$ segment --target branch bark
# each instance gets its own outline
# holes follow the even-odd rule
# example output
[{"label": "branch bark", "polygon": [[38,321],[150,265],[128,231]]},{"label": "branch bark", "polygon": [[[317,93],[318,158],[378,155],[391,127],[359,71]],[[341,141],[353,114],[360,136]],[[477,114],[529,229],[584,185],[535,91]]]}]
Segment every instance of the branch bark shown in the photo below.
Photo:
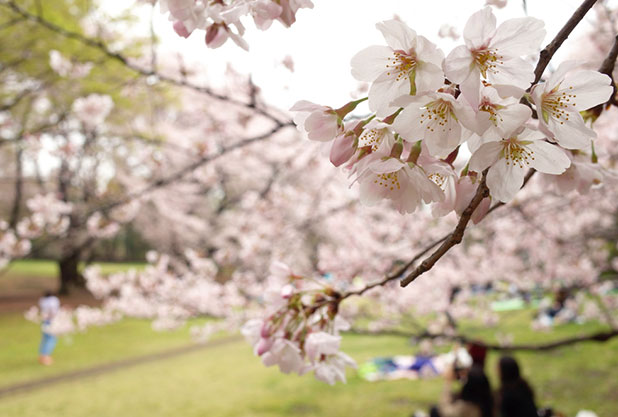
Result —
[{"label": "branch bark", "polygon": [[575,336],[565,338],[545,343],[529,343],[508,345],[504,345],[488,342],[462,335],[424,332],[414,334],[398,330],[369,331],[354,329],[347,333],[366,335],[384,335],[399,336],[420,339],[445,339],[459,342],[464,344],[471,343],[484,347],[489,350],[500,351],[547,351],[584,342],[606,342],[618,336],[618,330],[601,331],[585,335]]},{"label": "branch bark", "polygon": [[402,288],[408,285],[421,275],[431,269],[439,259],[443,256],[454,246],[458,244],[462,241],[465,230],[475,210],[480,204],[483,199],[489,196],[489,190],[486,184],[487,169],[484,173],[475,195],[469,205],[463,212],[457,225],[453,231],[448,237],[432,255],[427,258],[400,282]]}]

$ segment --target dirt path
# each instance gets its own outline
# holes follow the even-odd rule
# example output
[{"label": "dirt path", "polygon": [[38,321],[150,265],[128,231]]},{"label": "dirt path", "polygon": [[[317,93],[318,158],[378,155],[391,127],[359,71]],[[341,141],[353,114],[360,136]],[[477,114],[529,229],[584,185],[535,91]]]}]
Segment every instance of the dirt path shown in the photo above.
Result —
[{"label": "dirt path", "polygon": [[135,357],[78,370],[9,386],[0,389],[0,398],[7,397],[13,394],[27,392],[55,385],[59,383],[66,382],[108,373],[142,364],[171,358],[189,353],[232,343],[242,340],[242,337],[238,335],[224,338],[205,343],[180,347],[157,353]]}]

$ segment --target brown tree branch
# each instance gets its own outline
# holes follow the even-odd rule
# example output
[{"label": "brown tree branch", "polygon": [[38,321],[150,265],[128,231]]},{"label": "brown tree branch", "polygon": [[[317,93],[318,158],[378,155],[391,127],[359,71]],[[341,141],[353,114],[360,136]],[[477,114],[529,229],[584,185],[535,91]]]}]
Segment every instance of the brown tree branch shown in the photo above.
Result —
[{"label": "brown tree branch", "polygon": [[483,175],[475,195],[469,205],[463,212],[455,229],[433,254],[427,258],[400,282],[401,287],[405,287],[421,275],[431,269],[439,259],[443,256],[454,246],[458,244],[462,241],[465,230],[475,210],[480,204],[483,199],[489,196],[489,190],[486,184],[487,169]]},{"label": "brown tree branch", "polygon": [[495,343],[487,342],[467,336],[458,334],[432,333],[425,331],[416,334],[398,330],[392,330],[370,331],[354,329],[347,333],[365,335],[383,335],[398,336],[419,339],[443,339],[455,341],[465,344],[472,343],[484,347],[489,350],[500,351],[547,351],[562,347],[568,346],[583,342],[605,342],[615,337],[618,337],[618,329],[597,332],[585,335],[574,336],[543,343],[533,343],[504,345]]}]

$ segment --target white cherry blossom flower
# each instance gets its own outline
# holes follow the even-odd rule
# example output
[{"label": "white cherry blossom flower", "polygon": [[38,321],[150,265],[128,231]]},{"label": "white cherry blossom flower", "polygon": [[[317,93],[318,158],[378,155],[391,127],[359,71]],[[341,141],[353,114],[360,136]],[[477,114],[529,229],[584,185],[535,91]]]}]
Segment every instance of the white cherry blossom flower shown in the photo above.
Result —
[{"label": "white cherry blossom flower", "polygon": [[396,158],[387,158],[370,164],[358,178],[360,185],[360,200],[367,205],[373,205],[382,199],[388,199],[392,201],[396,209],[401,213],[412,213],[420,206],[422,202],[429,203],[442,200],[444,195],[440,187],[428,178],[424,170],[416,164],[404,162]]},{"label": "white cherry blossom flower", "polygon": [[87,127],[92,129],[104,122],[107,117],[113,108],[114,104],[112,98],[107,95],[91,94],[86,97],[79,98],[74,101],[72,107],[73,112],[77,118]]},{"label": "white cherry blossom flower", "polygon": [[444,62],[444,69],[446,76],[450,81],[460,84],[460,88],[465,97],[475,108],[478,104],[481,79],[492,84],[501,85],[509,85],[525,90],[535,78],[532,65],[521,58],[522,56],[536,53],[545,35],[544,25],[542,21],[529,17],[509,19],[496,28],[496,18],[489,6],[471,16],[466,24],[463,35],[465,44],[456,48],[449,54]]},{"label": "white cherry blossom flower", "polygon": [[404,139],[411,142],[423,139],[430,154],[437,157],[445,157],[450,153],[461,143],[462,135],[462,124],[469,128],[475,128],[474,121],[474,114],[469,105],[461,100],[456,100],[450,93],[437,92],[411,97],[407,97],[397,100],[397,104],[403,105],[404,109],[397,117],[393,123],[393,128]]},{"label": "white cherry blossom flower", "polygon": [[279,338],[275,340],[275,341],[268,351],[261,356],[263,364],[268,367],[269,366],[278,365],[280,371],[286,374],[294,372],[299,373],[304,367],[304,361],[301,355],[301,352],[297,345],[288,340]]},{"label": "white cherry blossom flower", "polygon": [[325,360],[315,365],[314,372],[316,379],[328,383],[329,385],[333,385],[338,381],[346,383],[345,370],[346,366],[356,368],[356,362],[343,352],[337,352],[337,354],[328,356]]},{"label": "white cherry blossom flower", "polygon": [[484,86],[481,91],[480,98],[476,120],[477,134],[482,135],[484,141],[499,140],[509,133],[514,131],[524,124],[531,117],[531,111],[526,105],[519,103],[519,98],[511,97],[502,98],[496,89],[490,86]]},{"label": "white cherry blossom flower", "polygon": [[335,355],[339,350],[341,340],[341,336],[337,336],[332,334],[321,331],[319,332],[312,333],[305,339],[305,352],[310,361],[314,362],[319,360],[322,355]]},{"label": "white cherry blossom flower", "polygon": [[608,100],[613,91],[609,77],[596,71],[586,70],[568,74],[577,64],[572,61],[566,61],[552,74],[546,83],[537,85],[533,88],[531,96],[539,114],[540,129],[566,149],[582,149],[590,145],[590,140],[596,137],[596,133],[585,125],[584,121],[579,112],[591,108]]},{"label": "white cherry blossom flower", "polygon": [[569,166],[571,162],[564,150],[555,145],[545,142],[545,135],[541,132],[525,128],[520,132],[515,132],[498,142],[490,142],[482,145],[472,156],[470,160],[470,169],[479,173],[489,167],[487,178],[487,184],[492,197],[503,202],[510,202],[523,184],[524,178],[530,167],[542,173],[557,175],[563,173]]},{"label": "white cherry blossom flower", "polygon": [[352,75],[358,80],[372,83],[369,92],[369,108],[377,113],[378,117],[385,117],[398,109],[390,103],[400,96],[435,90],[442,86],[444,78],[441,66],[444,56],[441,50],[423,36],[417,36],[415,32],[402,22],[397,20],[390,20],[375,25],[383,34],[388,46],[371,46],[357,53],[352,59]]}]

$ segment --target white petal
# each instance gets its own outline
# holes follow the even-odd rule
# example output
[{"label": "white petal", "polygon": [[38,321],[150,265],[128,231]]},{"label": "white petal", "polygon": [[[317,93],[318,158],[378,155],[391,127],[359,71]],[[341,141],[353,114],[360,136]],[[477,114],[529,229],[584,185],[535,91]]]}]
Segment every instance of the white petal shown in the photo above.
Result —
[{"label": "white petal", "polygon": [[590,145],[590,140],[596,138],[596,133],[585,125],[580,113],[569,113],[569,121],[559,121],[552,117],[549,118],[547,127],[554,135],[554,139],[563,147],[569,149],[584,149]]},{"label": "white petal", "polygon": [[606,74],[602,74],[596,71],[587,70],[578,72],[566,78],[557,94],[564,92],[572,96],[571,101],[575,104],[572,108],[578,111],[586,110],[599,104],[604,103],[609,99],[613,91],[611,84],[611,79]]},{"label": "white petal", "polygon": [[406,165],[403,162],[396,158],[389,158],[384,160],[380,160],[373,163],[368,167],[371,171],[377,174],[381,174],[394,172],[399,170]]},{"label": "white petal", "polygon": [[530,108],[520,103],[514,105],[505,107],[505,108],[498,110],[499,118],[500,121],[498,125],[499,130],[503,133],[503,138],[507,138],[514,133],[530,119],[532,112]]},{"label": "white petal", "polygon": [[416,32],[410,28],[404,23],[398,20],[391,20],[381,22],[376,24],[377,29],[381,31],[388,45],[395,50],[402,50],[406,52],[416,48]]},{"label": "white petal", "polygon": [[382,73],[386,72],[386,65],[388,62],[389,58],[393,56],[393,50],[386,46],[379,46],[371,46],[360,51],[351,60],[351,72],[353,77],[360,81],[364,81],[371,82],[378,78]]},{"label": "white petal", "polygon": [[512,200],[523,184],[526,169],[517,164],[507,164],[505,159],[502,158],[491,167],[488,173],[487,180],[487,185],[493,198],[506,203]]},{"label": "white petal", "polygon": [[496,163],[500,155],[505,146],[500,142],[490,142],[482,145],[472,156],[469,163],[470,170],[480,173],[488,167]]},{"label": "white petal", "polygon": [[531,160],[530,165],[535,169],[543,173],[557,175],[562,173],[570,166],[571,161],[562,149],[559,147],[543,141],[536,141],[526,146],[527,148],[533,152],[534,160]]},{"label": "white petal", "polygon": [[444,57],[444,52],[440,49],[433,43],[426,38],[422,36],[418,36],[417,39],[416,53],[418,57],[422,62],[429,63],[441,68]]},{"label": "white petal", "polygon": [[446,76],[451,82],[459,84],[468,78],[475,67],[474,65],[474,59],[470,51],[467,47],[462,45],[457,47],[451,51],[445,60],[443,65],[445,74]]},{"label": "white petal", "polygon": [[516,58],[504,59],[502,64],[497,64],[497,72],[488,72],[488,80],[493,84],[498,84],[514,86],[523,89],[527,89],[534,80],[534,70],[533,65],[517,57]]},{"label": "white petal", "polygon": [[430,91],[432,92],[440,88],[444,85],[444,75],[440,66],[429,63],[421,62],[417,65],[415,81],[416,93],[417,94]]},{"label": "white petal", "polygon": [[392,101],[404,95],[409,95],[410,91],[410,83],[408,78],[404,77],[398,81],[395,80],[395,76],[389,78],[383,77],[384,75],[380,77],[371,85],[368,95],[369,96],[368,103],[370,110],[376,113],[378,117],[385,117],[391,114],[398,109],[398,107],[391,105]]},{"label": "white petal", "polygon": [[472,49],[476,49],[485,46],[486,42],[493,36],[496,26],[496,19],[490,7],[485,7],[485,8],[473,14],[468,20],[464,29],[463,36],[466,42],[466,45]]},{"label": "white petal", "polygon": [[563,81],[567,74],[569,72],[578,66],[580,64],[574,60],[568,60],[561,63],[556,70],[552,73],[543,86],[545,92],[551,91],[555,86]]},{"label": "white petal", "polygon": [[497,29],[491,43],[491,48],[497,48],[498,53],[513,56],[519,56],[537,53],[546,34],[543,21],[530,17],[510,19],[502,23]]},{"label": "white petal", "polygon": [[418,97],[413,97],[409,102],[401,113],[396,118],[392,125],[393,130],[400,134],[406,141],[414,142],[423,138],[427,127],[420,123],[421,119],[421,114],[426,111],[421,108],[427,101],[427,97],[423,97],[420,101]]}]

